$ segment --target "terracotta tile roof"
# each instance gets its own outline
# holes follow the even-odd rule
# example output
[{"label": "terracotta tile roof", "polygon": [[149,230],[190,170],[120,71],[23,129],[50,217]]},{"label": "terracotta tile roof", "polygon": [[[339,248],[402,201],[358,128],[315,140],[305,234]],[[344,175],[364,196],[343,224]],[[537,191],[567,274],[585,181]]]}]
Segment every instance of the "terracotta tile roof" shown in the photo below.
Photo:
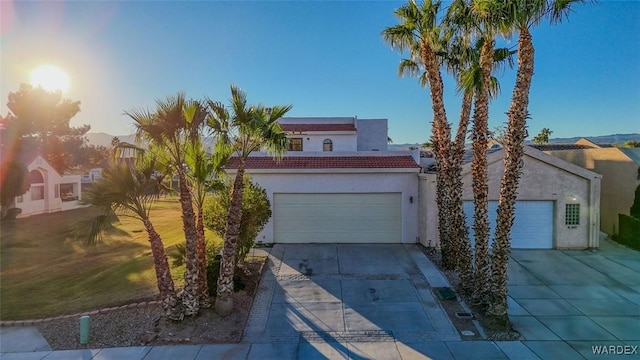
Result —
[{"label": "terracotta tile roof", "polygon": [[293,132],[322,131],[356,131],[355,125],[351,124],[339,124],[333,123],[335,124],[281,124],[282,130],[287,131]]},{"label": "terracotta tile roof", "polygon": [[[373,168],[419,168],[419,166],[414,160],[412,156],[404,155],[400,156],[343,156],[321,157],[306,157],[302,156],[289,157],[285,157],[278,162],[270,157],[248,157],[246,164],[246,169],[318,169]],[[231,158],[226,167],[230,169],[234,169],[238,167],[238,158]]]},{"label": "terracotta tile roof", "polygon": [[575,150],[590,149],[594,149],[595,147],[589,145],[575,144],[544,144],[540,145],[532,144],[528,145],[538,150],[542,151],[546,151],[569,150]]}]

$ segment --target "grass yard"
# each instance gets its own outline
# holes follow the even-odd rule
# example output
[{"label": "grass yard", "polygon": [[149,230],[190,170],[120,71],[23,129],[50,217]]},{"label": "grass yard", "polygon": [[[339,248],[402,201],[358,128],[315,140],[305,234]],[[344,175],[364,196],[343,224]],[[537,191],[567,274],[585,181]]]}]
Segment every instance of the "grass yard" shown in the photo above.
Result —
[{"label": "grass yard", "polygon": [[[121,216],[113,229],[104,234],[103,242],[95,246],[88,246],[81,240],[75,240],[74,235],[78,222],[96,216],[97,210],[86,208],[2,222],[0,229],[0,320],[33,319],[82,312],[144,299],[156,299],[157,289],[150,248],[146,232],[141,222],[133,218]],[[177,243],[184,242],[180,207],[176,197],[159,200],[151,212],[151,220],[162,238],[169,254]],[[171,269],[177,286],[182,286],[184,267]],[[208,230],[206,236],[209,241],[221,242],[220,238]]]}]

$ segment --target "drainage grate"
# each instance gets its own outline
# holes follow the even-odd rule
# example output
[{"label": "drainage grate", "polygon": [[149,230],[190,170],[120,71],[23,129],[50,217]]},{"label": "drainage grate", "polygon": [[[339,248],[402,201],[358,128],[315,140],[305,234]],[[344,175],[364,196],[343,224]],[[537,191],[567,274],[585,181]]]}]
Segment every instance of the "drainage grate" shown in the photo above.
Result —
[{"label": "drainage grate", "polygon": [[456,295],[454,291],[450,288],[448,287],[444,287],[446,288],[441,288],[437,290],[437,294],[441,301],[442,300],[449,300],[456,299]]},{"label": "drainage grate", "polygon": [[390,342],[394,341],[394,337],[391,331],[377,330],[369,330],[367,331],[347,331],[343,332],[307,331],[300,332],[300,338],[310,342],[320,342],[318,341],[327,342]]}]

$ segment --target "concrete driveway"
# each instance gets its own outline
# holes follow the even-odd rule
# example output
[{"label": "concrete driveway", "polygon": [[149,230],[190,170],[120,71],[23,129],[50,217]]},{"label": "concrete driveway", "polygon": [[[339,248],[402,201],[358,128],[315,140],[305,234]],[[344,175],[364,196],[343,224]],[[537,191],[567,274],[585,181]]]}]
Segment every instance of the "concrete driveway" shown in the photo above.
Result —
[{"label": "concrete driveway", "polygon": [[[618,352],[631,351],[640,344],[640,252],[626,248],[609,240],[601,240],[599,250],[513,250],[509,267],[509,315],[514,326],[522,335],[524,344],[543,358],[561,358],[565,360],[582,357],[571,356],[573,348],[586,358],[603,359],[603,355],[594,354],[594,346],[606,346]],[[640,358],[637,348],[630,358]]]},{"label": "concrete driveway", "polygon": [[[447,282],[416,245],[353,245],[349,244],[311,245],[298,244],[294,245],[275,245],[270,254],[270,267],[263,277],[242,342],[253,343],[249,358],[282,358],[295,356],[299,358],[378,358],[398,359],[405,352],[425,353],[425,346],[432,346],[431,352],[438,354],[450,354],[446,341],[459,342],[460,337],[443,310],[432,295],[431,287],[447,286]],[[496,347],[496,355],[502,355]]]}]

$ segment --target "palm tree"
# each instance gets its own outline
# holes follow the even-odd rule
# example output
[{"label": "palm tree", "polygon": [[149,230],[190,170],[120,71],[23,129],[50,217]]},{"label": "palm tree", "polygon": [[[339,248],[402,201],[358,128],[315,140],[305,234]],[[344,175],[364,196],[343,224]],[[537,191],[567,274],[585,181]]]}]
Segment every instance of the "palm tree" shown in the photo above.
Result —
[{"label": "palm tree", "polygon": [[187,147],[187,152],[185,158],[187,166],[189,170],[188,177],[192,185],[193,200],[196,210],[196,225],[198,264],[199,273],[204,275],[199,277],[199,299],[201,308],[207,308],[211,307],[207,274],[206,244],[204,219],[204,206],[206,195],[211,191],[215,191],[220,189],[221,183],[218,177],[223,174],[222,168],[228,158],[225,156],[216,156],[208,154],[201,139],[195,139],[195,141]]},{"label": "palm tree", "polygon": [[199,138],[206,116],[206,109],[196,101],[186,99],[184,93],[178,93],[177,95],[168,97],[165,101],[157,101],[157,108],[154,113],[147,110],[136,110],[125,112],[133,121],[137,131],[136,136],[139,141],[147,141],[151,143],[165,151],[179,178],[179,196],[182,212],[183,227],[186,243],[186,261],[185,282],[182,294],[182,299],[185,310],[185,315],[196,315],[199,311],[199,303],[198,288],[200,283],[197,250],[197,234],[190,186],[188,182],[185,156],[188,146]]},{"label": "palm tree", "polygon": [[[449,216],[445,210],[450,202],[447,179],[449,171],[449,144],[451,140],[451,131],[447,119],[443,96],[443,85],[438,56],[445,48],[444,34],[438,18],[442,1],[425,0],[420,6],[414,0],[410,0],[407,4],[403,5],[394,12],[398,18],[399,24],[384,29],[382,35],[385,41],[389,43],[391,47],[402,52],[408,51],[411,57],[410,62],[421,63],[425,70],[421,82],[429,85],[433,113],[434,117],[432,127],[433,150],[436,158],[436,169],[437,191],[436,200],[438,208],[438,225],[441,243],[443,267],[447,269],[455,269],[455,264],[452,258]],[[403,74],[403,62],[399,68],[399,73]]]},{"label": "palm tree", "polygon": [[176,292],[170,270],[164,245],[160,236],[156,231],[149,217],[152,206],[162,192],[162,176],[158,176],[156,159],[149,156],[141,157],[134,165],[123,161],[114,161],[103,172],[102,178],[93,184],[94,185],[83,193],[83,203],[89,204],[105,209],[105,214],[98,217],[95,221],[90,234],[91,239],[98,239],[107,219],[109,211],[113,211],[122,216],[130,216],[139,220],[143,223],[148,234],[157,282],[162,306],[165,316],[174,320],[182,320],[184,316],[182,305]]},{"label": "palm tree", "polygon": [[493,317],[507,319],[507,274],[508,258],[510,250],[510,233],[514,218],[514,209],[523,162],[524,148],[524,140],[526,136],[526,121],[528,114],[529,91],[534,70],[534,49],[530,29],[547,18],[553,23],[557,23],[567,16],[574,4],[585,2],[584,0],[516,0],[498,4],[500,8],[495,10],[499,15],[495,24],[499,29],[518,32],[518,57],[516,78],[508,114],[507,132],[504,146],[505,150],[504,171],[501,182],[499,202],[497,211],[496,230],[492,256],[492,280],[490,304],[488,314]]},{"label": "palm tree", "polygon": [[252,152],[265,149],[277,158],[281,158],[287,147],[287,135],[282,130],[277,120],[283,116],[291,109],[291,105],[266,108],[262,105],[252,106],[247,105],[246,94],[235,85],[231,85],[231,112],[222,104],[218,102],[208,101],[210,112],[207,122],[216,135],[215,154],[231,154],[237,158],[238,165],[231,195],[224,241],[220,273],[218,280],[215,307],[216,312],[224,317],[233,311],[233,277],[236,266],[235,262],[242,215],[242,204],[244,185],[245,161]]}]

